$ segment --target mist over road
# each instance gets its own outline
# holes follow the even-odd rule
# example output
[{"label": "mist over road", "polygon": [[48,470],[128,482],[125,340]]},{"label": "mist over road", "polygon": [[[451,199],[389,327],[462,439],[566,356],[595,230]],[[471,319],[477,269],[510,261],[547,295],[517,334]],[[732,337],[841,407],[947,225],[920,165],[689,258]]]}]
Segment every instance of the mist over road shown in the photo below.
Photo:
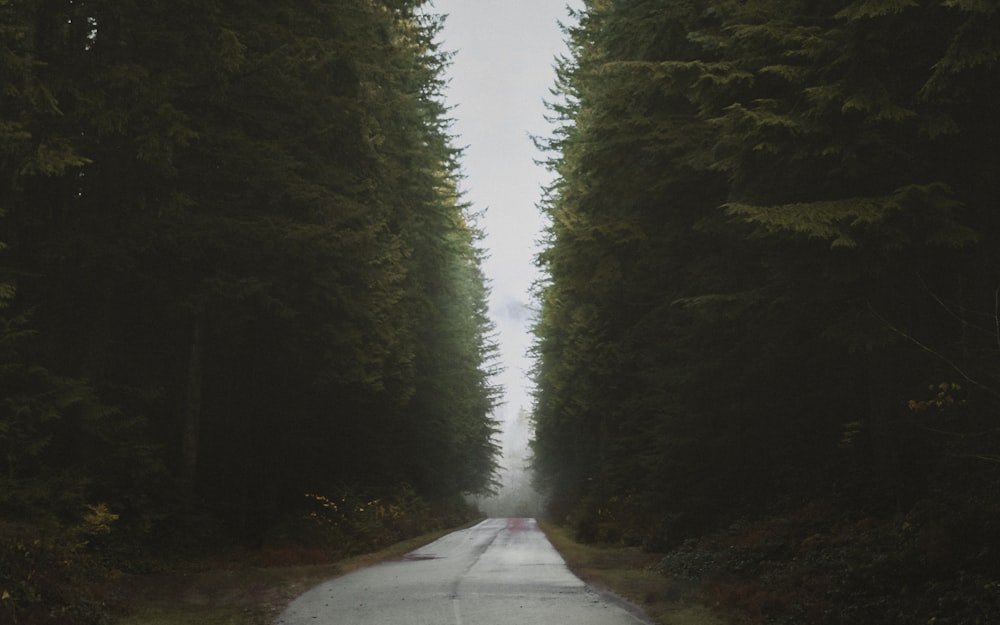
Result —
[{"label": "mist over road", "polygon": [[561,623],[577,625],[634,625],[647,622],[616,603],[591,590],[568,570],[564,562],[532,519],[488,519],[471,528],[455,532],[401,558],[360,570],[317,586],[293,601],[278,618],[275,625],[403,625],[551,625]]}]

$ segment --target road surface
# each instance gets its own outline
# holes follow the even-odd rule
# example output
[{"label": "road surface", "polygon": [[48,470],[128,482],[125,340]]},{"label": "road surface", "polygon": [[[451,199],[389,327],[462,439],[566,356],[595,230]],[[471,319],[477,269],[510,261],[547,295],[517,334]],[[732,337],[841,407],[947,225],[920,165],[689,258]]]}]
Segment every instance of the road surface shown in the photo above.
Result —
[{"label": "road surface", "polygon": [[452,533],[399,559],[369,567],[319,585],[293,601],[277,619],[276,625],[556,625],[636,625],[648,622],[622,604],[592,590],[570,572],[533,519],[488,519],[471,528]]}]

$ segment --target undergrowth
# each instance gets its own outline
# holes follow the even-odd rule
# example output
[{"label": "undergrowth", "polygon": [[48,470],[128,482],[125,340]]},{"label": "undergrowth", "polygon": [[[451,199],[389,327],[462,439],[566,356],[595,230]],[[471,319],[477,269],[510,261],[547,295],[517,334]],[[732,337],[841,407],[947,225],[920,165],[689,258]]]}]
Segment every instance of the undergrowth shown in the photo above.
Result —
[{"label": "undergrowth", "polygon": [[916,623],[979,625],[1000,622],[1000,561],[997,557],[999,507],[992,503],[974,509],[945,509],[926,501],[902,515],[883,516],[841,512],[833,503],[820,501],[804,505],[787,513],[757,520],[738,522],[724,530],[699,538],[689,539],[665,555],[659,566],[663,575],[700,582],[707,603],[725,614],[730,622],[742,625],[900,625]]},{"label": "undergrowth", "polygon": [[[82,517],[65,522],[46,515],[32,522],[0,520],[0,625],[106,625],[116,615],[133,615],[135,623],[170,622],[182,623],[221,622],[208,616],[206,610],[223,610],[238,620],[222,622],[257,623],[261,613],[269,613],[301,591],[298,580],[329,576],[346,561],[365,563],[365,554],[382,553],[415,537],[459,526],[479,516],[463,499],[429,502],[404,485],[380,496],[357,488],[339,488],[335,494],[307,494],[300,505],[274,522],[255,547],[226,538],[224,529],[199,517],[177,525],[172,534],[159,543],[137,541],[117,527],[118,516],[102,505],[88,507]],[[261,588],[245,597],[245,589]],[[242,572],[233,579],[232,571]]]}]

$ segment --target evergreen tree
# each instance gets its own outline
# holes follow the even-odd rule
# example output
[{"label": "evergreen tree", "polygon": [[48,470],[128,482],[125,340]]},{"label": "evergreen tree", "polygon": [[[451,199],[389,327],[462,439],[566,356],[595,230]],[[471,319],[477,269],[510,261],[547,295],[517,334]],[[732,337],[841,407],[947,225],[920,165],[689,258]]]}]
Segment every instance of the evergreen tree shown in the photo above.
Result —
[{"label": "evergreen tree", "polygon": [[[147,531],[180,527],[176,521],[206,508],[245,540],[258,540],[279,516],[302,503],[302,495],[356,483],[376,493],[391,490],[405,478],[423,495],[447,497],[488,487],[495,465],[491,341],[476,230],[455,190],[459,154],[449,144],[440,75],[448,56],[437,49],[438,19],[421,13],[422,2],[233,3],[123,3],[95,1],[0,3],[3,13],[3,109],[0,201],[10,216],[3,223],[20,294],[13,315],[30,309],[39,339],[30,347],[32,360],[69,379],[86,380],[122,423],[137,419],[149,424],[145,435],[173,476],[173,488],[155,487],[156,503],[123,491],[112,506],[147,507],[147,514],[122,515]],[[155,512],[164,522],[158,529],[147,522]]]},{"label": "evergreen tree", "polygon": [[[702,527],[740,502],[765,501],[779,491],[809,491],[873,469],[878,478],[862,485],[876,499],[898,501],[920,496],[928,471],[915,469],[927,449],[900,415],[906,398],[935,377],[972,379],[983,411],[992,401],[990,332],[971,337],[972,318],[987,311],[995,267],[992,220],[979,210],[994,191],[995,157],[983,148],[998,136],[991,116],[981,113],[996,82],[995,10],[979,3],[923,2],[664,2],[589,2],[569,34],[572,57],[563,62],[556,93],[567,100],[553,109],[562,124],[547,146],[557,178],[545,208],[551,220],[538,326],[535,461],[541,480],[566,497],[559,510],[579,510],[589,532],[602,512],[630,502],[618,526],[634,523],[648,541],[675,540],[692,530],[681,516]],[[868,457],[838,450],[848,423],[862,423]]]}]

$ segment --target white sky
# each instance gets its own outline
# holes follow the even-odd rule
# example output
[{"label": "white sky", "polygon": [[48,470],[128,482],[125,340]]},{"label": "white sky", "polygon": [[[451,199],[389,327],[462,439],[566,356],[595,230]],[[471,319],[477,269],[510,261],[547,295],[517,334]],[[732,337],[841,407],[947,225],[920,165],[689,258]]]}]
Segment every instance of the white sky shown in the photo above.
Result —
[{"label": "white sky", "polygon": [[531,344],[528,309],[531,286],[537,275],[533,262],[543,223],[537,205],[550,174],[533,162],[542,156],[532,144],[531,135],[550,135],[544,104],[554,83],[555,58],[566,51],[559,22],[569,22],[567,6],[579,6],[579,0],[433,0],[427,12],[448,15],[441,38],[444,50],[456,53],[448,73],[447,104],[453,107],[455,146],[466,148],[461,168],[465,178],[460,187],[475,211],[486,211],[480,226],[486,231],[487,260],[483,269],[492,287],[491,313],[498,330],[504,373],[498,382],[506,389],[505,402],[496,417],[511,425],[520,410],[531,408],[529,371],[531,363],[526,354]]}]

